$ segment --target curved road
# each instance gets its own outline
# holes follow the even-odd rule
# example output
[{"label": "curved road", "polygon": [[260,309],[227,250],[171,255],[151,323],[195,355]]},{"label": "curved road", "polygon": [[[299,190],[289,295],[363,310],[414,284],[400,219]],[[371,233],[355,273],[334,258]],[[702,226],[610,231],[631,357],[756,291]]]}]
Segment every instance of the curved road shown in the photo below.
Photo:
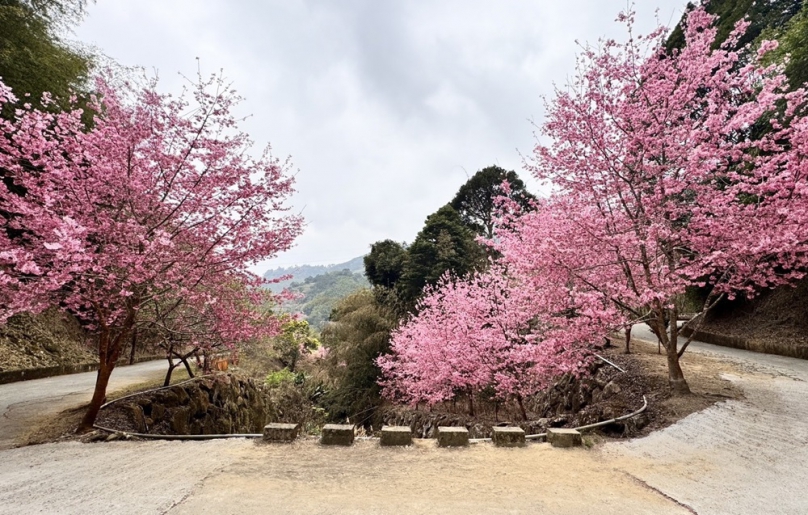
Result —
[{"label": "curved road", "polygon": [[[428,440],[406,449],[379,448],[376,442],[361,441],[350,448],[322,448],[312,439],[289,445],[268,445],[242,440],[202,442],[116,442],[105,444],[62,443],[3,450],[0,454],[0,513],[114,513],[131,514],[276,513],[373,513],[474,514],[478,513],[717,514],[808,514],[808,361],[694,343],[687,353],[708,353],[734,364],[735,374],[725,376],[743,391],[744,399],[721,402],[646,437],[625,442],[612,442],[591,449],[560,450],[534,443],[523,449],[497,449],[486,443],[462,450],[438,449]],[[0,386],[0,399],[6,399],[5,389],[19,385]],[[632,335],[649,338],[639,327]]]},{"label": "curved road", "polygon": [[[740,371],[737,375],[724,376],[742,390],[745,398],[721,402],[708,409],[691,415],[671,426],[641,439],[605,445],[603,450],[604,460],[700,513],[731,514],[808,514],[808,361],[717,346],[694,341],[682,358],[686,374],[688,353],[700,353],[715,356],[737,365]],[[649,341],[657,341],[647,327],[635,326],[631,336]]]},{"label": "curved road", "polygon": [[[0,450],[15,447],[19,438],[24,437],[33,424],[40,419],[57,414],[63,410],[89,402],[92,397],[97,371],[77,374],[65,375],[0,385]],[[111,376],[108,391],[110,392],[133,385],[162,378],[167,368],[166,361],[158,360],[116,368]]]}]

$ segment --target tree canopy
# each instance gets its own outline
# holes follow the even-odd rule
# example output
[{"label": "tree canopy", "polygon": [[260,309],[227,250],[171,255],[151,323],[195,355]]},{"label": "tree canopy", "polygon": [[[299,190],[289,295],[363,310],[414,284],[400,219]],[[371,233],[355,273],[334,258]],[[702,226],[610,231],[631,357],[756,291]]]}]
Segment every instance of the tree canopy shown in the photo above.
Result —
[{"label": "tree canopy", "polygon": [[[92,61],[89,55],[67,45],[59,36],[59,26],[76,19],[83,11],[86,2],[64,2],[52,0],[31,1],[17,0],[0,0],[0,76],[5,84],[12,89],[22,102],[28,102],[39,108],[43,107],[40,100],[43,93],[48,92],[57,102],[48,107],[67,106],[71,95],[85,92]],[[6,103],[2,113],[4,117],[10,117],[16,104]]]},{"label": "tree canopy", "polygon": [[[191,345],[226,344],[275,334],[278,324],[265,309],[272,296],[246,268],[289,247],[302,229],[302,219],[286,213],[284,202],[293,190],[287,164],[270,156],[268,149],[256,158],[251,157],[249,137],[239,131],[231,110],[238,99],[219,76],[198,83],[192,99],[158,94],[155,81],[143,88],[120,92],[101,78],[95,86],[103,103],[93,107],[97,115],[90,130],[81,121],[82,109],[75,108],[51,112],[23,106],[12,120],[0,120],[0,166],[4,180],[0,187],[0,321],[20,311],[36,312],[56,304],[79,315],[96,334],[101,368],[95,390],[83,427],[91,427],[105,394],[106,384],[129,334],[140,324],[158,325]],[[0,84],[0,105],[16,101],[10,89]]]},{"label": "tree canopy", "polygon": [[[536,198],[527,191],[523,182],[514,171],[507,171],[498,166],[490,166],[478,171],[467,182],[462,185],[449,205],[457,211],[463,223],[478,235],[489,239],[493,238],[497,215],[497,199],[503,196],[511,199],[524,211],[530,210],[531,202]],[[508,182],[509,188],[507,192],[502,189],[503,182]]]},{"label": "tree canopy", "polygon": [[365,274],[368,280],[372,285],[387,288],[392,288],[398,283],[402,276],[407,263],[408,256],[406,245],[388,239],[372,244],[370,253],[364,257]]},{"label": "tree canopy", "polygon": [[399,284],[405,299],[413,303],[419,298],[427,285],[434,285],[447,272],[456,277],[461,277],[477,269],[485,266],[485,254],[481,247],[475,240],[475,235],[463,222],[459,214],[450,205],[446,205],[427,218],[424,226],[407,250],[408,257]]}]

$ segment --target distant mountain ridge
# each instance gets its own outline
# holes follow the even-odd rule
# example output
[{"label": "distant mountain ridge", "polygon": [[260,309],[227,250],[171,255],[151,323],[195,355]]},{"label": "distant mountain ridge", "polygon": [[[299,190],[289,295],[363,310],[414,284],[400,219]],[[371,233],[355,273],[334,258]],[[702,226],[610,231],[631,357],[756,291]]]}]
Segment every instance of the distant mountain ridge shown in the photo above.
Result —
[{"label": "distant mountain ridge", "polygon": [[343,263],[328,265],[300,265],[289,267],[280,267],[269,270],[264,274],[264,278],[268,280],[273,280],[288,275],[293,275],[292,279],[276,283],[270,285],[270,289],[277,292],[288,286],[293,282],[302,282],[308,278],[348,269],[352,273],[364,276],[364,256],[360,256]]}]

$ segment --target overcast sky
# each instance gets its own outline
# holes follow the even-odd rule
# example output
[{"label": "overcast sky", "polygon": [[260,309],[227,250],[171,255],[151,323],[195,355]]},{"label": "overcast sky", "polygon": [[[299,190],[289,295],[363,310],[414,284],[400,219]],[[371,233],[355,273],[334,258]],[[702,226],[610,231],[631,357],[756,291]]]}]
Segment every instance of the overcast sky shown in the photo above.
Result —
[{"label": "overcast sky", "polygon": [[[536,190],[522,169],[522,155],[530,155],[535,141],[531,121],[541,123],[543,111],[542,95],[552,95],[554,84],[563,86],[574,70],[577,41],[595,43],[601,36],[625,40],[624,28],[614,21],[627,0],[459,0],[455,1],[353,0],[97,0],[74,36],[126,66],[142,66],[159,74],[163,91],[178,92],[183,80],[180,75],[195,76],[198,57],[204,74],[222,70],[245,99],[239,114],[251,114],[243,126],[256,142],[256,152],[270,142],[277,157],[291,156],[298,175],[292,209],[303,213],[308,225],[294,248],[270,262],[256,265],[256,272],[280,265],[338,263],[368,252],[371,243],[383,239],[411,242],[427,216],[449,201],[457,189],[478,170],[492,164],[515,170]],[[686,0],[637,0],[637,32],[648,33],[658,22],[671,26],[680,18]]]}]

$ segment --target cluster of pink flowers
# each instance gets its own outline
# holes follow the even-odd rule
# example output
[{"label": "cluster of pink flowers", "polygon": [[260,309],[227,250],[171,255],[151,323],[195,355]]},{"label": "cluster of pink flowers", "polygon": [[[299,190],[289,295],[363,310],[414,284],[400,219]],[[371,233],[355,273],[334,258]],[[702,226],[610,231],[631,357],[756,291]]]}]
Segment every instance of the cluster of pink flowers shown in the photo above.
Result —
[{"label": "cluster of pink flowers", "polygon": [[[790,91],[781,65],[763,65],[760,59],[777,44],[769,41],[745,58],[732,48],[748,24],[742,21],[721,48],[714,48],[714,18],[698,7],[687,15],[684,49],[665,51],[666,30],[631,38],[625,45],[605,40],[597,49],[586,48],[579,62],[579,72],[567,89],[556,92],[541,130],[549,144],[538,143],[529,170],[554,191],[531,212],[514,215],[504,210],[493,245],[503,257],[485,275],[446,281],[425,297],[417,313],[394,334],[391,356],[381,358],[386,395],[412,402],[440,402],[459,392],[493,386],[500,396],[529,395],[559,372],[580,372],[589,349],[609,333],[642,320],[657,331],[667,353],[671,385],[679,391],[688,390],[678,361],[687,346],[678,344],[678,300],[690,286],[709,290],[703,313],[722,298],[756,294],[760,289],[792,283],[802,277],[808,263],[808,124],[805,88]],[[619,19],[631,25],[633,16],[630,12]]]},{"label": "cluster of pink flowers", "polygon": [[[288,248],[302,229],[302,219],[287,213],[284,203],[293,190],[288,163],[280,162],[266,150],[257,159],[250,156],[251,141],[240,131],[230,109],[240,99],[218,78],[200,82],[189,98],[159,94],[154,82],[138,88],[126,85],[115,88],[103,79],[96,82],[96,98],[89,104],[96,114],[90,128],[83,125],[81,108],[51,113],[23,106],[12,120],[0,120],[0,170],[3,179],[0,189],[0,322],[20,311],[34,312],[55,304],[83,318],[98,334],[102,370],[113,368],[124,338],[139,324],[166,329],[194,345],[226,344],[277,332],[279,325],[266,317],[266,305],[271,299],[246,267]],[[0,106],[16,101],[9,89],[0,85]]]}]

